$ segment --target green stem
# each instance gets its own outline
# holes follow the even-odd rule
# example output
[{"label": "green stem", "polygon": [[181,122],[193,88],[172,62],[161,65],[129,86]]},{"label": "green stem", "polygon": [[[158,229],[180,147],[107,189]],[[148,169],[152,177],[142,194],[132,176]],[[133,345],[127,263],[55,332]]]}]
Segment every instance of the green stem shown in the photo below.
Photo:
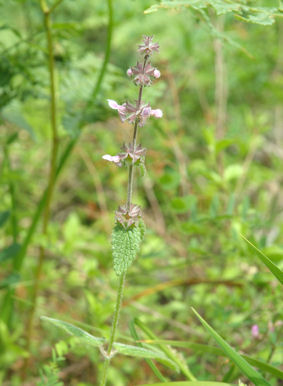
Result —
[{"label": "green stem", "polygon": [[123,296],[124,284],[125,284],[126,272],[125,272],[121,275],[120,279],[118,291],[117,296],[116,305],[113,319],[110,338],[109,337],[109,342],[107,351],[105,355],[105,358],[103,370],[101,384],[99,385],[103,386],[107,385],[106,384],[108,369],[112,355],[112,351],[118,325],[119,318],[122,301]]},{"label": "green stem", "polygon": [[[52,30],[50,16],[50,12],[44,0],[41,0],[40,4],[44,17],[44,24],[47,40],[48,60],[50,91],[50,110],[51,114],[50,118],[52,134],[51,154],[48,181],[43,219],[42,233],[45,237],[48,232],[49,221],[50,219],[51,204],[54,191],[56,176],[56,168],[59,144],[58,140],[57,117],[56,99],[55,80],[54,46],[53,43]],[[35,274],[34,285],[31,300],[32,307],[28,318],[26,330],[27,332],[26,349],[29,353],[32,336],[35,312],[36,312],[37,302],[43,266],[45,258],[45,249],[41,246],[39,255],[39,259]],[[25,376],[29,361],[26,358],[23,370],[23,379]]]},{"label": "green stem", "polygon": [[[9,185],[9,191],[11,202],[11,222],[12,228],[13,242],[16,243],[18,238],[18,222],[16,212],[16,202],[15,189],[14,182],[11,180],[8,185]],[[10,160],[10,157],[8,145],[7,144],[4,148],[4,153],[7,167],[9,172],[12,172],[12,168]]]}]

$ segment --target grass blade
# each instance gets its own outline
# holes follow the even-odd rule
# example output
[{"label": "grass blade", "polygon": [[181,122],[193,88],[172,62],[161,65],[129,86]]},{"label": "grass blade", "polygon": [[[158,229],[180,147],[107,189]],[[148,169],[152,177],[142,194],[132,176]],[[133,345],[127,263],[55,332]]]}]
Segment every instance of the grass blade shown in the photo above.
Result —
[{"label": "grass blade", "polygon": [[243,239],[251,248],[265,265],[270,271],[279,281],[282,285],[283,283],[283,273],[267,256],[253,244],[244,236],[241,233],[240,235]]},{"label": "grass blade", "polygon": [[191,308],[200,321],[205,328],[217,342],[226,354],[238,367],[245,376],[249,379],[257,386],[266,386],[270,385],[256,370],[252,368],[248,362],[242,357],[211,327],[197,312],[194,308]]},{"label": "grass blade", "polygon": [[[226,356],[226,353],[220,348],[213,346],[206,345],[197,343],[184,341],[166,340],[162,340],[142,340],[141,342],[148,344],[157,344],[155,345],[162,344],[167,345],[175,347],[184,348],[190,349],[196,352],[206,353],[221,356]],[[258,368],[259,369],[272,375],[279,379],[283,379],[283,371],[267,363],[257,359],[251,357],[246,355],[241,355],[248,363]]]}]

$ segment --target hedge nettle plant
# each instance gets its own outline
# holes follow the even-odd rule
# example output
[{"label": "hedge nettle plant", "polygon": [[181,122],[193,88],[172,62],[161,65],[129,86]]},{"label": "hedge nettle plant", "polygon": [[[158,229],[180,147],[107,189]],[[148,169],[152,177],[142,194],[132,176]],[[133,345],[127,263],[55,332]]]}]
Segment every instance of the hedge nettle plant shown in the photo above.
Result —
[{"label": "hedge nettle plant", "polygon": [[133,125],[133,134],[131,143],[123,146],[120,154],[112,156],[107,154],[102,157],[106,160],[112,162],[119,167],[124,167],[128,168],[128,186],[126,203],[118,207],[115,216],[116,223],[112,235],[112,245],[114,269],[119,279],[119,284],[115,309],[110,337],[107,350],[104,353],[105,361],[101,384],[102,386],[106,384],[107,370],[113,353],[113,345],[117,328],[127,270],[135,258],[139,250],[144,234],[145,227],[142,218],[141,208],[132,202],[134,174],[135,167],[139,165],[143,166],[146,153],[146,149],[137,144],[138,128],[144,127],[148,119],[152,116],[158,118],[162,118],[162,111],[159,109],[152,109],[150,104],[142,100],[144,87],[151,86],[153,78],[160,78],[160,71],[151,65],[150,58],[153,53],[159,51],[159,45],[153,42],[153,37],[148,36],[144,36],[143,43],[138,46],[138,53],[140,57],[136,65],[128,69],[127,74],[138,88],[138,95],[137,100],[132,103],[126,102],[120,105],[114,100],[108,100],[109,106],[113,109],[117,110],[122,122],[127,121]]},{"label": "hedge nettle plant", "polygon": [[159,45],[153,42],[153,37],[148,36],[144,36],[143,43],[138,46],[138,53],[139,59],[136,65],[128,69],[127,74],[138,88],[138,93],[137,100],[132,103],[126,102],[120,105],[116,101],[108,99],[108,103],[111,108],[117,110],[122,122],[127,121],[133,125],[133,134],[131,142],[122,146],[121,152],[114,156],[107,154],[102,158],[113,163],[119,167],[124,167],[128,169],[128,185],[126,202],[118,207],[115,214],[115,225],[112,234],[112,249],[114,269],[119,279],[116,303],[110,336],[107,343],[104,338],[94,337],[81,329],[66,322],[52,318],[42,317],[42,319],[52,323],[90,346],[98,347],[104,358],[104,364],[100,386],[106,385],[108,368],[112,357],[117,352],[127,355],[146,358],[150,358],[158,360],[162,363],[175,368],[174,363],[165,355],[162,352],[141,347],[122,344],[115,341],[127,270],[135,258],[140,248],[145,231],[145,227],[142,217],[142,212],[140,207],[132,202],[134,175],[135,166],[138,166],[144,169],[146,149],[137,143],[138,128],[142,128],[150,117],[162,118],[162,111],[159,109],[152,109],[149,103],[147,103],[142,99],[144,87],[150,86],[153,80],[160,77],[160,71],[151,65],[150,59],[153,53],[159,51]]}]

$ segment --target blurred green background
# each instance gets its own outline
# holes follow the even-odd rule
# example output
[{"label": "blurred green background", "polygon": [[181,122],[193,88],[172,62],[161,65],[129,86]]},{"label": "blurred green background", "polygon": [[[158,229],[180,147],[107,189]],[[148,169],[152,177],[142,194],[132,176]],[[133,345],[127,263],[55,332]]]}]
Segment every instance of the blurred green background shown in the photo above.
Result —
[{"label": "blurred green background", "polygon": [[[282,141],[283,137],[283,23],[281,18],[246,21],[227,9],[219,16],[214,7],[207,7],[201,12],[192,8],[180,7],[143,12],[159,2],[151,0],[138,1],[128,0],[113,1],[113,30],[109,62],[98,93],[93,96],[104,58],[109,24],[109,10],[107,1],[64,0],[52,14],[60,157],[71,140],[76,143],[57,181],[51,205],[51,217],[47,235],[41,234],[40,217],[20,270],[16,269],[13,262],[22,247],[38,204],[47,184],[51,142],[48,61],[42,12],[37,0],[0,0],[0,195],[0,303],[2,308],[0,322],[0,382],[4,385],[55,385],[58,379],[66,385],[95,385],[102,367],[101,353],[75,345],[59,342],[66,336],[38,319],[42,315],[63,319],[83,327],[95,335],[107,336],[115,303],[117,283],[111,260],[111,233],[116,207],[126,200],[128,172],[102,160],[103,153],[116,154],[123,143],[129,141],[132,126],[122,124],[105,99],[114,99],[119,103],[137,98],[137,88],[127,79],[126,70],[137,61],[136,49],[144,34],[153,35],[160,45],[160,53],[153,56],[153,64],[161,70],[161,77],[153,86],[145,90],[144,100],[163,110],[163,119],[151,121],[139,131],[139,140],[147,149],[146,176],[136,173],[134,201],[142,206],[147,230],[141,253],[128,272],[125,300],[120,319],[119,340],[132,342],[127,324],[137,316],[160,338],[208,344],[215,344],[191,312],[192,306],[237,350],[276,366],[280,365],[280,347],[275,346],[279,339],[282,314],[281,288],[276,280],[240,237],[240,232],[258,246],[275,264],[282,267],[283,249]],[[186,349],[177,349],[196,376],[203,380],[248,381],[223,357]],[[136,385],[158,381],[143,359],[115,356],[109,374],[109,386]],[[24,382],[21,375],[24,359],[28,354],[25,348],[25,334],[39,250],[44,245],[46,253],[33,332],[28,376]],[[182,375],[158,365],[159,369],[171,380],[184,380]],[[258,2],[258,6],[278,7],[278,1]],[[274,375],[266,374],[271,385],[279,385],[280,381]],[[7,312],[7,294],[10,290],[12,301],[12,309]],[[252,337],[251,326],[259,326],[259,337]],[[51,351],[57,343],[56,359]]]}]

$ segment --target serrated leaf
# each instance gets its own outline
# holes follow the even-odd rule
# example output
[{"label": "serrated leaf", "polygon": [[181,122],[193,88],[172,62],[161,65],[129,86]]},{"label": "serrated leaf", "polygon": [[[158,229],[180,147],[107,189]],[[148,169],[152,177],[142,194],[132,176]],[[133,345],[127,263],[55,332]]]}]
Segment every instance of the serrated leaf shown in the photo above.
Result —
[{"label": "serrated leaf", "polygon": [[126,272],[129,267],[132,263],[136,256],[140,248],[141,243],[142,239],[142,230],[140,226],[134,225],[128,228],[124,228],[120,223],[117,223],[114,228],[112,234],[112,249],[114,268],[115,271],[118,276]]},{"label": "serrated leaf", "polygon": [[247,239],[242,235],[241,236],[243,239],[251,248],[261,260],[274,276],[278,279],[281,284],[283,284],[283,273],[267,256],[253,244]]},{"label": "serrated leaf", "polygon": [[105,342],[105,338],[96,337],[83,330],[82,329],[71,324],[67,322],[60,320],[44,316],[43,317],[42,315],[41,320],[48,322],[63,330],[69,334],[70,335],[76,337],[81,341],[91,346],[96,347],[102,346]]},{"label": "serrated leaf", "polygon": [[263,378],[261,374],[257,372],[254,368],[250,366],[248,362],[235,351],[216,331],[200,316],[194,308],[191,308],[204,327],[216,341],[226,354],[234,363],[241,371],[249,379],[257,386],[270,386],[270,384]]}]

